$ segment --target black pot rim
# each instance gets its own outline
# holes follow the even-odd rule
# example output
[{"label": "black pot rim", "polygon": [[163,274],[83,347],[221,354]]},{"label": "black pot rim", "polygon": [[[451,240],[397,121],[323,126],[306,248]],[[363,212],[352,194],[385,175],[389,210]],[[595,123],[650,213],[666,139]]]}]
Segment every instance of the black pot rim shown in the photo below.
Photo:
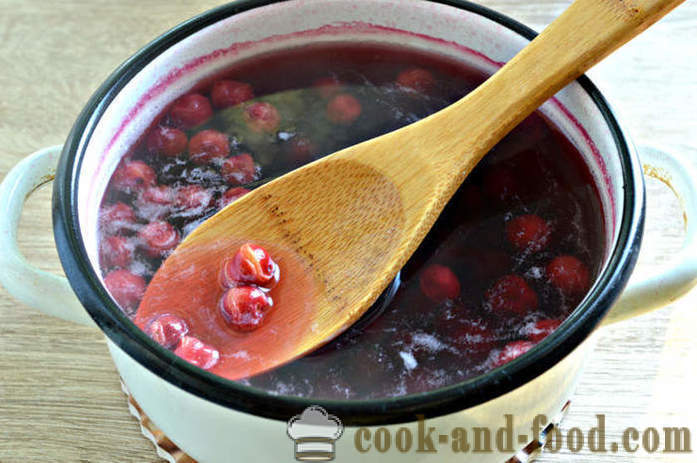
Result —
[{"label": "black pot rim", "polygon": [[[64,146],[55,181],[53,203],[54,236],[62,264],[74,291],[93,319],[113,343],[154,374],[189,393],[226,407],[262,417],[285,421],[311,405],[319,405],[341,418],[345,425],[381,425],[413,421],[418,416],[435,417],[469,408],[502,395],[534,379],[555,365],[584,341],[597,326],[622,291],[634,267],[642,237],[645,206],[643,179],[636,163],[632,163],[633,151],[607,102],[592,82],[584,75],[577,81],[598,107],[611,131],[620,154],[624,185],[624,206],[618,239],[608,265],[592,291],[561,327],[525,355],[491,372],[451,386],[423,393],[392,398],[365,400],[327,400],[275,395],[228,380],[195,367],[153,342],[121,312],[101,284],[98,276],[90,265],[80,230],[77,211],[77,185],[85,149],[95,127],[109,104],[126,83],[150,61],[174,44],[197,31],[229,16],[262,6],[288,0],[238,0],[199,15],[179,25],[153,41],[120,66],[92,96],[75,123]],[[426,0],[473,12],[498,23],[530,40],[536,36],[536,31],[502,14],[465,0]]]}]

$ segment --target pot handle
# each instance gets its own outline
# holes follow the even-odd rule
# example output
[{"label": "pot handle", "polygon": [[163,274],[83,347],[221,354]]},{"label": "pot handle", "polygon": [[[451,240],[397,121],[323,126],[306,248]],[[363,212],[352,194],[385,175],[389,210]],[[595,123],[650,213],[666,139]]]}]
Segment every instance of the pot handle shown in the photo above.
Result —
[{"label": "pot handle", "polygon": [[62,150],[62,146],[53,146],[38,151],[19,162],[14,168],[10,170],[0,185],[0,209],[5,215],[0,222],[0,282],[12,296],[22,303],[59,318],[84,325],[94,326],[94,323],[73,292],[66,278],[41,270],[30,264],[20,252],[17,241],[17,232],[25,200],[39,187],[53,180],[58,160]]},{"label": "pot handle", "polygon": [[686,230],[686,236],[682,247],[667,269],[643,279],[630,279],[628,286],[603,321],[603,325],[608,325],[658,309],[679,299],[697,284],[697,171],[694,166],[680,156],[649,147],[642,147],[639,151],[643,166],[644,174],[660,180],[670,187],[682,204]]}]

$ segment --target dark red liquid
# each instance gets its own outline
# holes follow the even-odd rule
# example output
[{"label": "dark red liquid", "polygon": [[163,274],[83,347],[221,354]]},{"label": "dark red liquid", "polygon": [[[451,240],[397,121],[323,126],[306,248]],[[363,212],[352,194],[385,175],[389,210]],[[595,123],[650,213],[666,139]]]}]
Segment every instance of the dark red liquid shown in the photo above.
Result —
[{"label": "dark red liquid", "polygon": [[[474,171],[453,198],[431,232],[402,271],[395,294],[385,295],[355,326],[317,352],[268,373],[244,381],[275,393],[331,398],[374,398],[419,392],[452,384],[482,373],[516,357],[550,333],[582,300],[599,270],[604,244],[601,206],[592,177],[576,148],[542,115],[536,112],[499,143]],[[133,316],[143,288],[169,253],[171,245],[223,206],[222,194],[233,188],[252,189],[265,181],[339,149],[409,124],[458,100],[486,79],[484,73],[443,57],[388,46],[335,44],[283,51],[242,63],[196,90],[217,103],[251,96],[247,87],[211,96],[212,86],[222,78],[248,83],[256,98],[231,107],[191,115],[180,109],[167,113],[154,125],[181,129],[188,139],[207,129],[224,133],[227,145],[202,151],[200,135],[195,148],[196,156],[182,149],[182,133],[167,133],[174,141],[165,148],[146,139],[132,150],[120,167],[137,160],[152,168],[155,178],[141,168],[117,171],[104,195],[100,233],[103,246],[102,270],[127,315]],[[171,224],[143,232],[146,225],[157,220]],[[206,332],[188,334],[208,343]],[[134,217],[120,204],[114,213],[116,202],[132,206]],[[272,310],[284,311],[281,299]],[[146,185],[159,187],[145,195]],[[250,110],[254,102],[269,103]],[[245,191],[232,190],[230,198]],[[318,78],[328,85],[316,86]],[[164,236],[153,233],[164,229]]]}]

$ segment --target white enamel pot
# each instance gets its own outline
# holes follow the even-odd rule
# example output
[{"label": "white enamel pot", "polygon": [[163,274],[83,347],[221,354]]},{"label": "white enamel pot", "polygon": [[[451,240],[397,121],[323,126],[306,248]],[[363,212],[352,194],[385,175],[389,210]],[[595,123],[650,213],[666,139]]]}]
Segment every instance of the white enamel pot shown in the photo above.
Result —
[{"label": "white enamel pot", "polygon": [[[99,89],[85,107],[63,147],[47,148],[24,159],[8,174],[0,188],[0,210],[5,214],[0,224],[0,282],[20,301],[47,313],[79,323],[95,324],[105,333],[114,362],[126,386],[153,422],[182,449],[202,463],[227,463],[231,461],[290,461],[294,447],[286,432],[286,421],[311,404],[321,405],[345,423],[344,435],[336,443],[337,461],[454,461],[501,462],[511,457],[522,445],[512,451],[458,455],[436,443],[439,453],[418,453],[415,447],[403,454],[393,444],[389,451],[360,453],[355,446],[356,429],[365,425],[370,433],[384,426],[394,435],[404,426],[418,438],[417,415],[423,415],[438,433],[449,433],[454,427],[500,427],[505,414],[515,415],[514,433],[529,433],[534,415],[557,416],[572,393],[583,365],[592,348],[595,328],[658,308],[678,298],[695,284],[697,276],[697,204],[696,173],[675,155],[652,149],[641,150],[641,160],[599,91],[583,76],[541,107],[579,149],[599,185],[608,243],[603,268],[590,293],[559,329],[525,355],[489,373],[449,387],[420,394],[381,400],[318,400],[269,394],[218,377],[192,366],[150,340],[125,317],[104,288],[98,269],[97,211],[108,180],[122,155],[168,103],[200,81],[233,63],[262,52],[321,41],[367,41],[398,44],[443,53],[490,71],[516,54],[535,34],[531,29],[495,12],[464,1],[310,0],[274,1],[239,0],[183,23],[150,44],[121,66]],[[667,271],[625,287],[636,262],[643,228],[645,196],[641,161],[669,181],[682,200],[688,225],[685,248]],[[19,253],[16,240],[18,222],[25,198],[38,186],[50,180],[54,174],[54,235],[67,280],[32,267]],[[517,458],[524,461],[528,452],[520,450]]]}]

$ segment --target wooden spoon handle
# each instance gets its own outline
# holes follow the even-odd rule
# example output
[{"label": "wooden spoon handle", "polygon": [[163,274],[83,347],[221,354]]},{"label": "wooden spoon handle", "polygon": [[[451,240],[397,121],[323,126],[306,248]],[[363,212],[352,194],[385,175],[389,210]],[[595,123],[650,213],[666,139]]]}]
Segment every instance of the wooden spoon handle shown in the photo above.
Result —
[{"label": "wooden spoon handle", "polygon": [[430,132],[438,136],[432,143],[444,148],[439,152],[452,153],[454,148],[464,154],[460,159],[438,160],[450,164],[448,168],[468,173],[485,154],[508,132],[549,98],[596,63],[657,21],[685,0],[576,0],[567,10],[523,50],[480,87],[459,102],[423,121],[426,124],[435,124]]}]

